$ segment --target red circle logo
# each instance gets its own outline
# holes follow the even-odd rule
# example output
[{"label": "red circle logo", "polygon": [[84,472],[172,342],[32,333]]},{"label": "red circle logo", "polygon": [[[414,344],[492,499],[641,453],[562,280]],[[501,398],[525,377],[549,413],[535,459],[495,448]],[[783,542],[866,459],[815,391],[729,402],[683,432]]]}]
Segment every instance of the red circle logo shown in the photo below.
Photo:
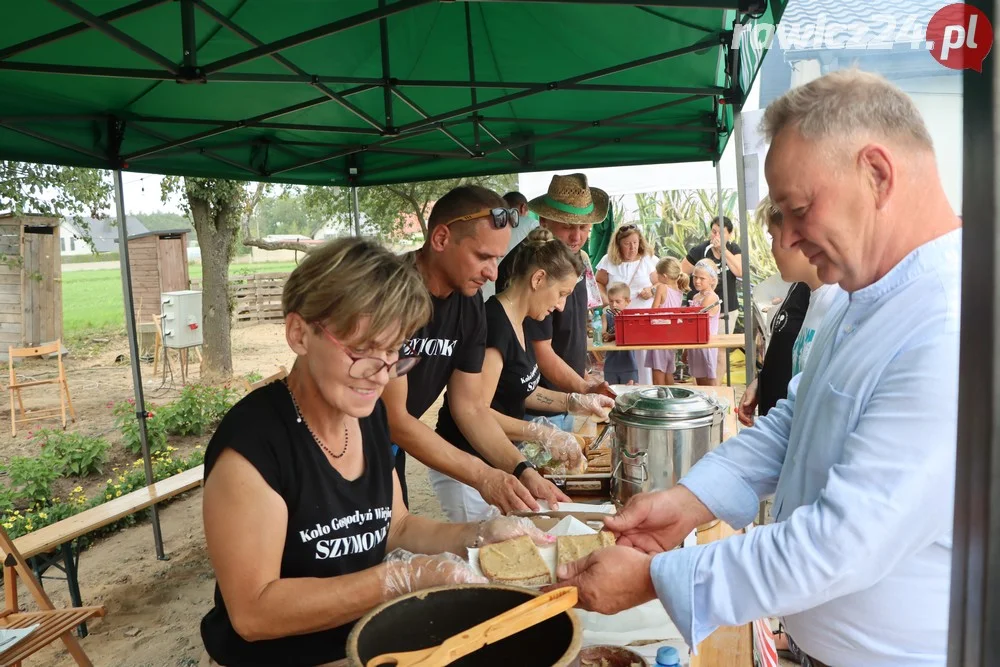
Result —
[{"label": "red circle logo", "polygon": [[961,3],[955,3],[942,8],[934,14],[927,27],[926,36],[932,57],[946,67],[957,70],[970,69],[981,72],[983,62],[991,50],[993,43],[993,29],[987,17],[980,9]]}]

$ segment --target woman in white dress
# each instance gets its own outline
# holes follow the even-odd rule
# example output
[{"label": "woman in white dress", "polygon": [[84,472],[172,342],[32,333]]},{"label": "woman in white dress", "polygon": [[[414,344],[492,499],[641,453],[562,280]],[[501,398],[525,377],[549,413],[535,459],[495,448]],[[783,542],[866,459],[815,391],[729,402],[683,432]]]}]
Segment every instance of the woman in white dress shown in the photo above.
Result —
[{"label": "woman in white dress", "polygon": [[[638,226],[633,224],[625,224],[618,228],[611,239],[607,253],[598,264],[596,278],[604,303],[608,303],[607,288],[610,283],[622,282],[629,286],[631,294],[629,309],[651,309],[655,293],[657,257],[654,256],[652,245],[647,242]],[[651,370],[645,367],[645,351],[636,351],[635,356],[636,364],[639,370],[639,384],[652,384]]]}]

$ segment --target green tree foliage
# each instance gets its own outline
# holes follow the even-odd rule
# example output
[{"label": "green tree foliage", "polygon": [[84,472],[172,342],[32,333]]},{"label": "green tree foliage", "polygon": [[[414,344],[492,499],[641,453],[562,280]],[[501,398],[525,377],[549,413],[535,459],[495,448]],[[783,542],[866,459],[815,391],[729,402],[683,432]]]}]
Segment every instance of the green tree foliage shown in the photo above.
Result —
[{"label": "green tree foliage", "polygon": [[[406,222],[411,215],[419,226],[421,242],[426,235],[428,218],[433,204],[436,200],[455,187],[466,184],[478,184],[491,189],[502,195],[516,187],[516,175],[469,177],[432,181],[363,187],[358,190],[359,206],[369,228],[385,239],[395,240],[406,236]],[[311,186],[305,190],[305,203],[323,219],[331,221],[338,227],[350,229],[352,224],[350,194],[350,188]]]},{"label": "green tree foliage", "polygon": [[105,173],[98,170],[19,162],[0,161],[0,212],[12,212],[16,214],[35,213],[46,215],[100,217],[110,204],[111,184]]}]

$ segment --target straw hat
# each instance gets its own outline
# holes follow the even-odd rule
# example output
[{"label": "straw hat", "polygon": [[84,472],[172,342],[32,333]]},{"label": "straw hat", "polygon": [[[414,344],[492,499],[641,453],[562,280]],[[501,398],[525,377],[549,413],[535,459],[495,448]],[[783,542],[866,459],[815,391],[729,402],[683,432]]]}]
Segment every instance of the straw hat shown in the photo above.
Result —
[{"label": "straw hat", "polygon": [[546,194],[529,201],[528,208],[540,217],[566,224],[577,225],[600,223],[606,218],[610,199],[605,191],[587,186],[587,177],[581,173],[567,175],[557,175],[553,176]]}]

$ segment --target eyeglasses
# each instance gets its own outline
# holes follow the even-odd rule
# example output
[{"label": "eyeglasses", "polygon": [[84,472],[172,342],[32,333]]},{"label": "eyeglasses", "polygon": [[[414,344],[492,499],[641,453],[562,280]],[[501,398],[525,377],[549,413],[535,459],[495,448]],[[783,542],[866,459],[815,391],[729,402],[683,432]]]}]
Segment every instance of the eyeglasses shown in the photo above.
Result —
[{"label": "eyeglasses", "polygon": [[620,236],[624,234],[638,229],[638,226],[635,224],[627,224],[621,226],[618,230],[616,234]]},{"label": "eyeglasses", "polygon": [[317,325],[323,331],[327,338],[337,345],[353,362],[348,371],[350,377],[357,379],[367,379],[373,377],[387,367],[390,378],[395,378],[404,375],[414,368],[419,361],[421,357],[402,357],[393,362],[389,362],[375,357],[358,357],[352,354],[346,346],[334,337],[324,325],[317,321]]},{"label": "eyeglasses", "polygon": [[513,208],[505,208],[499,207],[492,209],[485,209],[463,216],[448,221],[444,226],[449,226],[457,222],[462,222],[474,220],[489,215],[491,219],[492,226],[496,229],[502,229],[508,226],[515,228],[519,225],[519,213],[517,209]]}]

